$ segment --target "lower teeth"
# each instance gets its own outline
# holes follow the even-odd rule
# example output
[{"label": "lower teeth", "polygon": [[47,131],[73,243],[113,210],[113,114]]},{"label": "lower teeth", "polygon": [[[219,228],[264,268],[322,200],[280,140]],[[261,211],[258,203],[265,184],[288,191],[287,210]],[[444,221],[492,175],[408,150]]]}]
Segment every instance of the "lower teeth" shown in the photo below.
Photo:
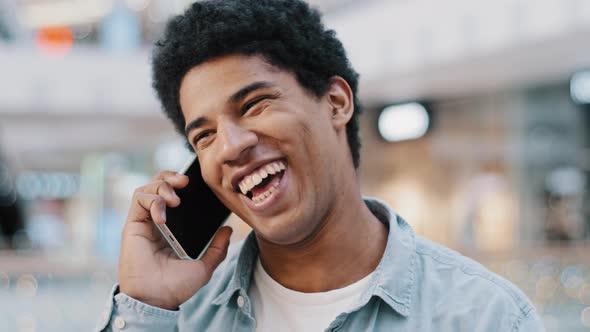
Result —
[{"label": "lower teeth", "polygon": [[274,180],[274,178],[278,176],[279,180],[275,183],[268,189],[264,192],[255,196],[253,196],[252,191],[248,191],[247,195],[250,199],[256,203],[260,203],[270,196],[276,189],[279,183],[282,176],[282,172],[274,175],[272,179],[265,184],[263,185],[266,185]]},{"label": "lower teeth", "polygon": [[254,197],[252,197],[252,200],[257,203],[259,203],[263,201],[271,195],[275,190],[278,185],[278,182],[277,182],[265,192]]},{"label": "lower teeth", "polygon": [[271,187],[270,189],[263,193],[255,197],[253,197],[253,200],[258,203],[259,203],[264,200],[271,195],[274,190],[274,187]]}]

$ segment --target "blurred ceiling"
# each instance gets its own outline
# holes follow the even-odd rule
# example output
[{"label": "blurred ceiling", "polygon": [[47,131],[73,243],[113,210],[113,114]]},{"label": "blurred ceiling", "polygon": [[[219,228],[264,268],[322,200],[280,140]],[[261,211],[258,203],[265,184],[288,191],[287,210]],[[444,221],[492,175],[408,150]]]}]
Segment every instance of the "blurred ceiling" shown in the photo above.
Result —
[{"label": "blurred ceiling", "polygon": [[[15,14],[16,21],[19,21],[19,25],[13,27],[27,29],[36,28],[53,24],[63,24],[72,25],[97,23],[110,12],[113,7],[119,4],[123,4],[142,15],[148,16],[155,24],[169,16],[180,12],[195,0],[0,0],[0,7],[5,11]],[[372,0],[308,0],[311,5],[318,8],[324,13],[329,13],[365,3]]]},{"label": "blurred ceiling", "polygon": [[[326,25],[335,29],[347,50],[352,63],[361,74],[361,97],[365,103],[370,104],[425,98],[444,98],[463,97],[488,91],[512,89],[566,80],[577,70],[590,66],[590,0],[517,0],[488,1],[450,0],[442,2],[432,0],[406,1],[311,0],[312,5],[317,5],[325,11]],[[16,168],[31,169],[42,168],[76,170],[83,155],[93,151],[153,149],[158,143],[177,137],[171,126],[162,116],[150,85],[149,40],[137,51],[120,54],[109,53],[96,44],[76,45],[64,55],[45,54],[25,39],[15,43],[0,45],[0,145]],[[95,0],[30,0],[24,1],[0,0],[3,9],[22,10],[25,6],[71,2],[100,3]],[[168,13],[187,1],[133,0],[136,6],[148,4],[150,9],[167,3]]]}]

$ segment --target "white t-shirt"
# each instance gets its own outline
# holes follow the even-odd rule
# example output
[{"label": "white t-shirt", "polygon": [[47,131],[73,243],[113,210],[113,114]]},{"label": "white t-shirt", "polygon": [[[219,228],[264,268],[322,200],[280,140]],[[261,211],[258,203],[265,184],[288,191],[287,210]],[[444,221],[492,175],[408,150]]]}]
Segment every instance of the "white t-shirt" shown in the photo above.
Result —
[{"label": "white t-shirt", "polygon": [[360,280],[344,288],[318,293],[304,293],[285,288],[269,276],[258,259],[254,271],[253,278],[249,291],[253,306],[253,313],[257,323],[256,332],[262,332],[271,331],[275,332],[298,331],[312,332],[317,331],[324,331],[339,314],[353,309],[354,304],[359,301],[362,293],[368,285],[372,273]]}]

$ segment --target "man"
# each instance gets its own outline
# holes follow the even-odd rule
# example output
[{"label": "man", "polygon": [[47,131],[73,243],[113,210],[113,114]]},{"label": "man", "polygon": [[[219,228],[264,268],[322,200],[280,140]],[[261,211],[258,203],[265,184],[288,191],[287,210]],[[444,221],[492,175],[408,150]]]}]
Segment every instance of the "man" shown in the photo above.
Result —
[{"label": "man", "polygon": [[361,197],[356,171],[359,161],[357,78],[333,32],[324,28],[318,13],[299,0],[232,0],[197,2],[169,23],[164,39],[156,45],[153,63],[154,86],[167,114],[197,154],[203,178],[220,200],[254,229],[247,239],[227,252],[230,229],[221,229],[200,261],[178,261],[152,225],[165,222],[165,207],[180,204],[172,189],[187,186],[188,178],[171,172],[161,172],[152,182],[136,190],[123,235],[119,267],[119,286],[114,289],[99,330],[158,331],[373,331],[541,331],[540,320],[526,297],[511,284],[461,255],[415,236],[409,225],[381,202]]}]

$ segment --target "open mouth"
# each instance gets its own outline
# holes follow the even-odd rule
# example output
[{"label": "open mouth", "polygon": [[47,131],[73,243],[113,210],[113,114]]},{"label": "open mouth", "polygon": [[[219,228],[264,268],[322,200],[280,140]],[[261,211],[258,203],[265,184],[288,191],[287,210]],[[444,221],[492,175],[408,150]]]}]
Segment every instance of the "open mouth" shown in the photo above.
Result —
[{"label": "open mouth", "polygon": [[284,161],[273,161],[258,168],[245,177],[238,183],[239,191],[253,201],[254,203],[259,204],[263,202],[276,191],[286,168]]}]

